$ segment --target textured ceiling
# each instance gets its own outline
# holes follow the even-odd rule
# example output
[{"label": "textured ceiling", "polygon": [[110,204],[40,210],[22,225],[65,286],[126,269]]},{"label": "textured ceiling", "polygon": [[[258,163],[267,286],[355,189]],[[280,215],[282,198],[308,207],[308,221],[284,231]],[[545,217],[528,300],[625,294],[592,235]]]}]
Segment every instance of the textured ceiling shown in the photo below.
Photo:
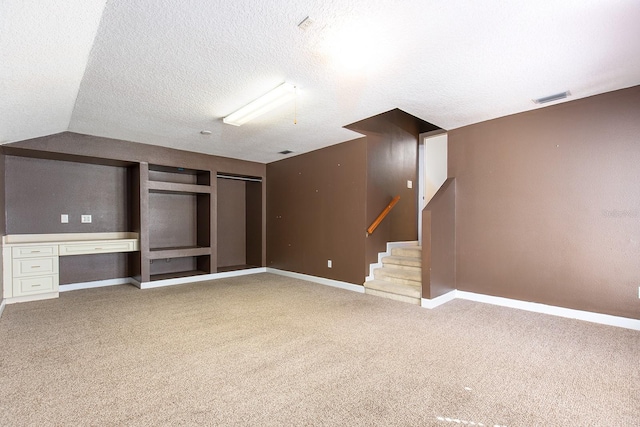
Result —
[{"label": "textured ceiling", "polygon": [[[0,144],[66,131],[122,139],[267,163],[284,157],[277,152],[287,149],[300,153],[352,139],[359,135],[342,127],[396,107],[446,130],[539,107],[530,100],[570,89],[570,100],[640,84],[640,0],[483,0],[438,1],[434,0],[301,0],[297,1],[255,0],[216,1],[208,0],[2,0],[0,7]],[[299,87],[297,100],[240,127],[222,124],[221,118],[287,80]],[[303,32],[296,25],[308,15],[313,24]],[[211,136],[200,135],[200,130],[211,130]]]}]

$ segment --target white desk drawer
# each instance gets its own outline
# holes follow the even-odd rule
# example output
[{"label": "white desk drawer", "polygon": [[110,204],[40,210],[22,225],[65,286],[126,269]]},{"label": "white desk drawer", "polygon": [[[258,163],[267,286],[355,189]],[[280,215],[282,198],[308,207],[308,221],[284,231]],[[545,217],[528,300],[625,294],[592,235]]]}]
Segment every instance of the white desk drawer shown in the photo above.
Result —
[{"label": "white desk drawer", "polygon": [[35,258],[15,259],[12,264],[13,270],[13,278],[42,275],[45,274],[58,274],[58,257],[48,257],[46,258]]},{"label": "white desk drawer", "polygon": [[47,245],[45,246],[35,246],[13,247],[12,250],[12,257],[15,258],[42,257],[45,256],[54,256],[58,254],[58,245]]},{"label": "white desk drawer", "polygon": [[27,295],[50,292],[56,292],[58,289],[57,280],[57,276],[53,275],[49,276],[44,276],[24,278],[17,278],[13,280],[14,292],[14,296],[20,296]]},{"label": "white desk drawer", "polygon": [[128,252],[137,250],[136,246],[137,240],[135,239],[129,239],[131,240],[85,242],[79,243],[65,243],[59,245],[59,252],[60,256],[71,255],[96,254],[105,253]]}]

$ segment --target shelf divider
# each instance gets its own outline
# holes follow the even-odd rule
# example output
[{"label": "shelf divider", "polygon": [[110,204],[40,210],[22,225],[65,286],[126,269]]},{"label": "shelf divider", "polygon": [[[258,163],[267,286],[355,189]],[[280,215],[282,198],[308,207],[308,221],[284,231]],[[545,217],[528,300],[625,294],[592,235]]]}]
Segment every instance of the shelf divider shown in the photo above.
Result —
[{"label": "shelf divider", "polygon": [[149,180],[148,183],[148,187],[149,191],[159,191],[164,192],[183,193],[206,194],[211,194],[211,187],[207,185],[190,184],[169,182],[157,181],[153,181]]},{"label": "shelf divider", "polygon": [[163,259],[172,258],[193,257],[200,256],[211,255],[211,247],[178,247],[176,248],[163,248],[151,249],[148,254],[148,259]]}]

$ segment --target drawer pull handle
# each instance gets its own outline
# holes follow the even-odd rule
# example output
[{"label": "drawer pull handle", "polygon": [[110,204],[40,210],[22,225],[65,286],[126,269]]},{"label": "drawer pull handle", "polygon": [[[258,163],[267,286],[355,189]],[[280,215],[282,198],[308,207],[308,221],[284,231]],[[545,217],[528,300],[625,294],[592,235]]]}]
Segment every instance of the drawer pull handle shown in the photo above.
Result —
[{"label": "drawer pull handle", "polygon": [[42,284],[33,284],[32,287],[38,287],[42,286]]},{"label": "drawer pull handle", "polygon": [[39,266],[31,266],[32,269],[38,268],[42,267],[38,265]]},{"label": "drawer pull handle", "polygon": [[102,248],[98,247],[96,247],[95,250],[102,250]]},{"label": "drawer pull handle", "polygon": [[29,253],[39,253],[42,251],[37,250],[33,250]]}]

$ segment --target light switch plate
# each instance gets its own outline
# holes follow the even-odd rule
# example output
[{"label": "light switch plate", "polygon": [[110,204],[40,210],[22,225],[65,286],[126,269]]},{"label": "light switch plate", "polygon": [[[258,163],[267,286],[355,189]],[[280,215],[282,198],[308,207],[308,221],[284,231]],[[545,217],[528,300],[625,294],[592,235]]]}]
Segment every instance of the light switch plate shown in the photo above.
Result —
[{"label": "light switch plate", "polygon": [[328,260],[327,262],[327,266],[328,268],[332,268],[332,260]]},{"label": "light switch plate", "polygon": [[90,215],[81,215],[81,223],[91,223],[92,221],[92,216]]},{"label": "light switch plate", "polygon": [[69,218],[68,214],[61,214],[61,220],[60,218],[61,223],[67,223],[69,222]]},{"label": "light switch plate", "polygon": [[407,187],[408,189],[412,189],[412,182],[411,180],[407,180]]}]

